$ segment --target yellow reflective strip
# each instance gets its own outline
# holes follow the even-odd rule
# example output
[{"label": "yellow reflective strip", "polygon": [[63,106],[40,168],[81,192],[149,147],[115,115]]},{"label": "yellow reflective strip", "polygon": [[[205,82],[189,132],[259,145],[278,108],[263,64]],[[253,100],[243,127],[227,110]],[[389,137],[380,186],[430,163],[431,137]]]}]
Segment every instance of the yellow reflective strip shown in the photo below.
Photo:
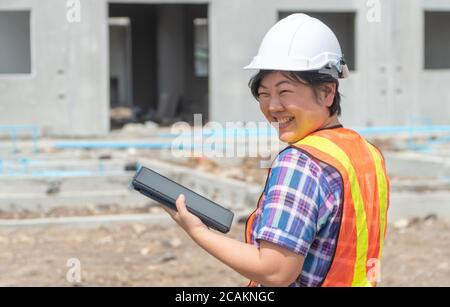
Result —
[{"label": "yellow reflective strip", "polygon": [[367,278],[366,267],[368,248],[368,230],[363,199],[361,193],[355,170],[347,154],[337,145],[328,139],[323,137],[315,136],[308,136],[297,143],[297,144],[310,146],[330,155],[339,161],[347,171],[351,186],[351,192],[354,205],[355,214],[356,218],[357,238],[356,259],[352,284],[352,286],[371,286]]},{"label": "yellow reflective strip", "polygon": [[379,207],[380,213],[380,240],[379,259],[381,259],[382,251],[384,246],[385,230],[386,223],[387,201],[387,182],[380,155],[375,148],[371,144],[367,143],[373,157],[375,163],[377,180],[378,190]]}]

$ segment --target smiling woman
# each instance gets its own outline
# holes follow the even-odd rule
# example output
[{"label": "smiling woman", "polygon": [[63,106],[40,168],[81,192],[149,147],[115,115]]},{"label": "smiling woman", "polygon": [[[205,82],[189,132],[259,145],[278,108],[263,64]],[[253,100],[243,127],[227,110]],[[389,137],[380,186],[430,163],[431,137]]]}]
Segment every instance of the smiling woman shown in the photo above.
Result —
[{"label": "smiling woman", "polygon": [[338,42],[333,32],[323,23],[304,14],[293,14],[280,21],[269,30],[262,43],[258,54],[246,68],[259,70],[249,83],[253,95],[259,102],[261,111],[269,122],[278,126],[279,138],[289,144],[274,160],[255,211],[250,215],[246,225],[246,244],[210,231],[198,218],[187,211],[184,196],[180,196],[177,201],[177,211],[166,209],[175,221],[206,251],[250,280],[250,286],[374,286],[379,282],[380,262],[384,243],[389,194],[389,185],[382,154],[355,131],[343,127],[338,120],[341,110],[338,78],[347,78],[348,71]]},{"label": "smiling woman", "polygon": [[301,139],[313,131],[327,127],[335,126],[339,124],[338,117],[341,113],[340,100],[340,94],[338,91],[339,84],[338,80],[329,75],[316,72],[294,72],[265,70],[261,70],[250,80],[249,84],[252,94],[260,103],[261,110],[269,122],[273,122],[277,124],[279,129],[279,136],[281,140],[288,143],[292,143]]}]

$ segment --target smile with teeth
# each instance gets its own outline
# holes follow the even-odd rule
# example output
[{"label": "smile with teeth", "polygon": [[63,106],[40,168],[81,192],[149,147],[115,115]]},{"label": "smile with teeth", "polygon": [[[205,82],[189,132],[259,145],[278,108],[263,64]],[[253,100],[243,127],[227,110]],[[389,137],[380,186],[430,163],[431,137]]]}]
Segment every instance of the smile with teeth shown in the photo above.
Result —
[{"label": "smile with teeth", "polygon": [[275,118],[280,125],[284,125],[294,120],[295,117],[285,117],[281,118]]}]

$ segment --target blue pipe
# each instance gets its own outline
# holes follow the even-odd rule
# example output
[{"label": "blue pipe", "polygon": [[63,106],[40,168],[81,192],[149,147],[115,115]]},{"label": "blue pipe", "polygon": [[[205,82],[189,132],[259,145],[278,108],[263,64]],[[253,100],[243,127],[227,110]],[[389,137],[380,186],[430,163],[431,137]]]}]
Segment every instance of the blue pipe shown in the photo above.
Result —
[{"label": "blue pipe", "polygon": [[[395,126],[373,127],[361,127],[351,128],[359,133],[367,135],[368,134],[384,134],[407,133],[423,133],[450,132],[450,126],[446,125],[426,125],[422,126]],[[267,129],[249,129],[244,128],[240,129],[227,129],[221,130],[221,132],[208,129],[204,129],[207,131],[195,133],[183,132],[178,134],[172,133],[160,133],[156,136],[162,138],[187,137],[200,136],[206,137],[215,136],[213,135],[227,136],[231,134],[238,135],[276,135],[276,131],[275,128]]]},{"label": "blue pipe", "polygon": [[39,137],[40,131],[38,126],[34,125],[0,125],[0,132],[5,131],[3,132],[9,133],[13,146],[12,153],[15,154],[18,152],[17,145],[17,134],[22,131],[29,131],[31,134],[33,145],[33,152],[36,153],[38,152],[38,147],[37,142]]},{"label": "blue pipe", "polygon": [[19,177],[24,175],[34,177],[89,177],[102,176],[121,175],[128,174],[123,171],[112,171],[104,172],[92,171],[38,171],[36,172],[26,173],[16,172],[12,172],[5,174],[0,175],[0,178],[5,177]]},{"label": "blue pipe", "polygon": [[172,149],[172,143],[138,143],[118,142],[114,143],[108,142],[58,142],[54,144],[54,148],[61,149],[88,148],[91,149],[102,149],[106,148],[113,149],[125,149],[129,148],[146,149]]},{"label": "blue pipe", "polygon": [[[57,142],[53,146],[58,149],[67,149],[82,148],[97,149],[101,148],[118,149],[136,148],[141,149],[173,149],[172,143],[168,142],[135,142],[137,143],[131,142]],[[386,134],[404,133],[407,132],[411,133],[426,132],[450,132],[450,126],[424,126],[422,127],[382,127],[356,128],[355,130],[364,135],[385,133]],[[235,134],[247,134],[250,132],[243,130],[234,130]],[[199,148],[203,146],[200,144],[192,144],[187,148]],[[192,135],[184,134],[186,135],[181,134],[182,137],[192,137]],[[215,135],[209,132],[206,136],[209,137]],[[205,136],[205,134],[199,134],[194,136],[200,137]],[[182,143],[178,149],[183,149]],[[162,134],[168,138],[169,134]],[[252,132],[257,134],[257,130]],[[224,131],[230,134],[230,131]]]},{"label": "blue pipe", "polygon": [[450,132],[450,126],[437,126],[429,125],[427,126],[403,126],[379,127],[375,127],[355,128],[356,131],[362,134],[387,133],[385,134],[406,133],[427,133],[446,132]]}]

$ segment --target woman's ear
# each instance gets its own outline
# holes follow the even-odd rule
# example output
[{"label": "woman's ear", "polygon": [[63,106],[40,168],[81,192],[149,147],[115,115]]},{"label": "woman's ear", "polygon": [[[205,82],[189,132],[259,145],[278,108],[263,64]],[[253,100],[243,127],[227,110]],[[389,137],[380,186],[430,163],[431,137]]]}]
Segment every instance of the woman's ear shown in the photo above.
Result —
[{"label": "woman's ear", "polygon": [[333,105],[335,95],[336,93],[336,84],[334,83],[327,83],[322,85],[321,97],[326,107],[331,107],[332,103]]}]

